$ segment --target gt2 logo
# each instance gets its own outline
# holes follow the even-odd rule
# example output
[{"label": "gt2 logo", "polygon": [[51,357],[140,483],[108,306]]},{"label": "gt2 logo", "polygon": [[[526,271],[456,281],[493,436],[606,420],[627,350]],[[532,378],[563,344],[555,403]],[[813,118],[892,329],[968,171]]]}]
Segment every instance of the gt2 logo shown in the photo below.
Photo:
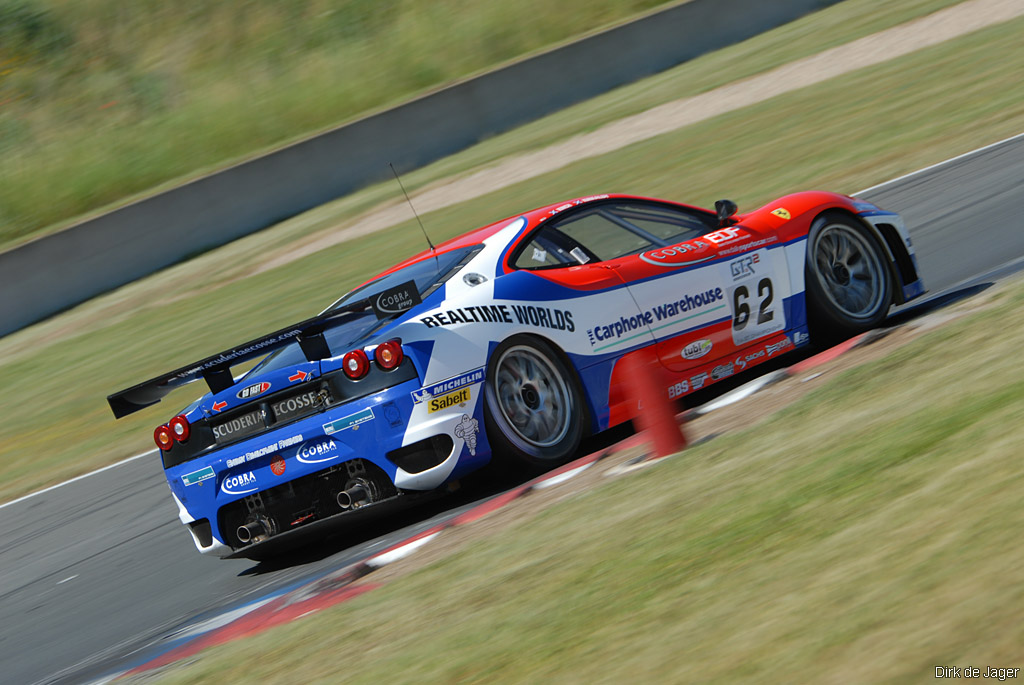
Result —
[{"label": "gt2 logo", "polygon": [[760,260],[760,254],[755,253],[744,256],[731,262],[729,266],[733,281],[738,281],[755,274],[755,265],[759,264]]},{"label": "gt2 logo", "polygon": [[[747,301],[751,295],[746,285],[735,288],[733,296],[733,306],[734,310],[733,327],[734,331],[741,331],[747,326],[751,313],[750,306]],[[757,285],[757,295],[760,299],[760,303],[757,316],[756,325],[760,326],[771,321],[774,317],[774,311],[769,310],[774,298],[773,284],[769,278],[762,278]]]}]

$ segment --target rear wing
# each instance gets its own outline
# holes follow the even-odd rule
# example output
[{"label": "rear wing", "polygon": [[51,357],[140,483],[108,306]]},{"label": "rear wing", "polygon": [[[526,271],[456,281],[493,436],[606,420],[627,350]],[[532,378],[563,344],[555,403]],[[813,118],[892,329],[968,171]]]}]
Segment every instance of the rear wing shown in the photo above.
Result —
[{"label": "rear wing", "polygon": [[363,311],[371,306],[370,300],[362,300],[284,328],[181,368],[177,369],[108,396],[107,400],[116,418],[120,418],[157,403],[174,389],[204,378],[214,394],[230,387],[235,383],[230,367],[263,356],[297,341],[308,362],[330,357],[331,353],[323,335],[325,330],[341,322],[353,313]]}]

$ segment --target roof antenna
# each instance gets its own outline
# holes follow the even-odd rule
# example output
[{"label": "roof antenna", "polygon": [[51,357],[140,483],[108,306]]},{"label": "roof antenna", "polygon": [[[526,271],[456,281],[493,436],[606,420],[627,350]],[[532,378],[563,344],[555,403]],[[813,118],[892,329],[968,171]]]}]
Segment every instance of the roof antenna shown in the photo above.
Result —
[{"label": "roof antenna", "polygon": [[435,260],[436,258],[436,249],[426,232],[425,228],[412,203],[410,198],[395,169],[391,162],[388,162],[388,166],[392,171],[414,215],[432,252],[435,252]]}]

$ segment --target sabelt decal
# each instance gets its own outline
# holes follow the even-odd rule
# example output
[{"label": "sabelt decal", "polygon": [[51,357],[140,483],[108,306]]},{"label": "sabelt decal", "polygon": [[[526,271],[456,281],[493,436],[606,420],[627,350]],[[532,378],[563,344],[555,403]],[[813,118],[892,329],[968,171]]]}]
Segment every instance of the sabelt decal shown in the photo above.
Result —
[{"label": "sabelt decal", "polygon": [[464,406],[471,400],[470,388],[466,387],[437,397],[432,397],[428,403],[428,413],[432,413],[458,405]]},{"label": "sabelt decal", "polygon": [[305,443],[298,451],[296,457],[298,461],[311,464],[325,462],[336,458],[341,454],[337,444],[334,440],[325,437]]},{"label": "sabelt decal", "polygon": [[332,421],[323,425],[323,429],[328,435],[350,429],[357,430],[360,424],[374,419],[373,408],[367,408],[358,412]]},{"label": "sabelt decal", "polygon": [[222,493],[235,495],[251,493],[258,490],[255,474],[251,471],[226,478],[221,485]]},{"label": "sabelt decal", "polygon": [[480,323],[516,323],[541,328],[574,332],[575,326],[572,311],[525,305],[512,305],[500,304],[496,305],[469,306],[436,312],[428,316],[420,317],[419,321],[429,328],[441,326],[450,326]]},{"label": "sabelt decal", "polygon": [[236,393],[236,397],[243,400],[257,396],[264,393],[270,389],[271,385],[269,382],[263,382],[248,386],[240,390]]},{"label": "sabelt decal", "polygon": [[711,340],[705,339],[701,339],[687,344],[681,351],[681,355],[684,359],[693,360],[703,357],[711,351],[713,344]]},{"label": "sabelt decal", "polygon": [[442,395],[463,387],[477,384],[484,380],[485,371],[484,368],[479,368],[460,375],[449,378],[429,386],[426,386],[417,391],[412,391],[411,393],[414,403],[420,403],[428,401],[434,397]]},{"label": "sabelt decal", "polygon": [[208,466],[199,470],[191,472],[182,476],[182,480],[185,486],[190,486],[215,477],[215,473],[212,467]]},{"label": "sabelt decal", "polygon": [[475,456],[476,452],[477,438],[477,434],[479,431],[479,422],[474,418],[469,417],[467,414],[463,414],[460,423],[455,426],[454,435],[458,438],[464,439],[466,446],[470,449],[470,454]]}]

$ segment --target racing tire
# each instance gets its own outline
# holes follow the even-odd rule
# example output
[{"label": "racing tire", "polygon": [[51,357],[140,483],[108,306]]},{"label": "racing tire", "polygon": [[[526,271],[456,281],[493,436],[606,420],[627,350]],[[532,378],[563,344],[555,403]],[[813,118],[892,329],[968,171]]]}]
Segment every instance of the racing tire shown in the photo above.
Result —
[{"label": "racing tire", "polygon": [[485,404],[485,424],[492,450],[492,463],[495,470],[536,471],[562,463],[575,454],[584,433],[586,411],[579,381],[558,352],[545,341],[528,336],[517,336],[505,341],[497,347],[489,362],[484,392]]},{"label": "racing tire", "polygon": [[892,301],[893,278],[888,259],[882,246],[869,229],[855,219],[841,212],[827,212],[815,219],[808,236],[805,281],[808,321],[812,342],[816,344],[836,342],[877,326],[886,318]]}]

